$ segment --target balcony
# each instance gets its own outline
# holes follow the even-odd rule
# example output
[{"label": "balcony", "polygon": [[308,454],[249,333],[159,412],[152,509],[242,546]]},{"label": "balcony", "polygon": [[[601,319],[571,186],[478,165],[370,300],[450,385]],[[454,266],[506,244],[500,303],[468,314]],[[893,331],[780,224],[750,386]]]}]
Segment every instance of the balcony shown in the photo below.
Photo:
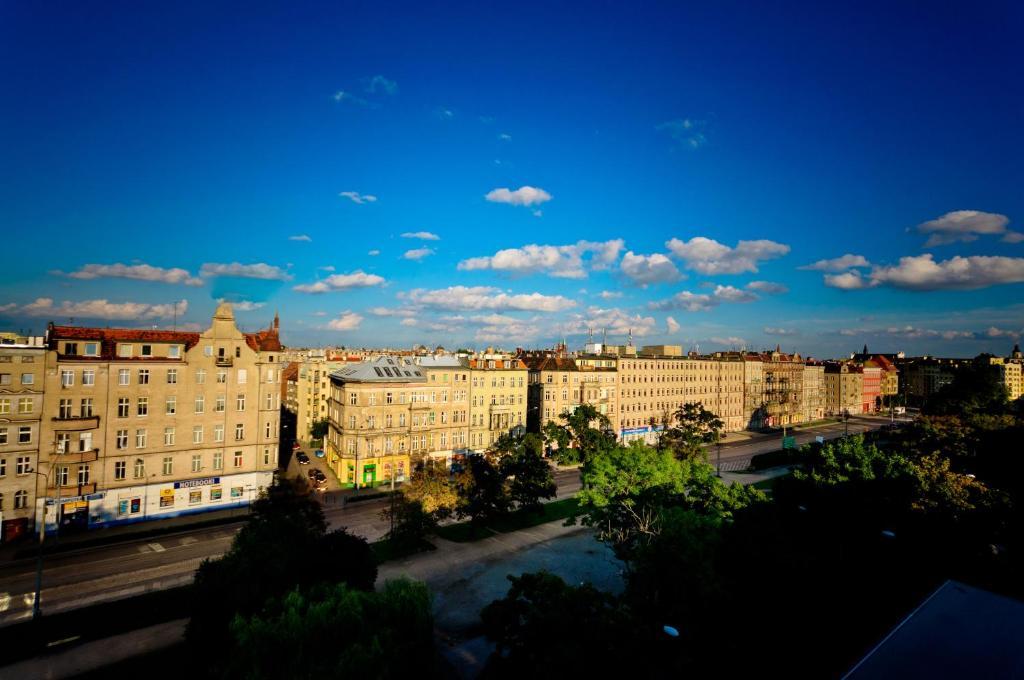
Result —
[{"label": "balcony", "polygon": [[96,492],[96,482],[91,482],[93,483],[69,485],[61,485],[58,489],[59,497],[77,496],[91,494]]},{"label": "balcony", "polygon": [[491,413],[508,413],[512,411],[515,405],[513,404],[490,404],[489,407]]},{"label": "balcony", "polygon": [[65,453],[56,453],[51,456],[51,460],[55,463],[70,464],[93,462],[99,459],[99,448],[92,448],[84,451],[69,451]]},{"label": "balcony", "polygon": [[215,358],[215,365],[219,367],[231,367],[233,364],[233,358],[226,356],[219,356]]},{"label": "balcony", "polygon": [[99,427],[100,416],[95,415],[93,416],[75,416],[64,418],[54,416],[51,420],[55,423],[54,427],[55,431],[76,431],[94,429]]}]

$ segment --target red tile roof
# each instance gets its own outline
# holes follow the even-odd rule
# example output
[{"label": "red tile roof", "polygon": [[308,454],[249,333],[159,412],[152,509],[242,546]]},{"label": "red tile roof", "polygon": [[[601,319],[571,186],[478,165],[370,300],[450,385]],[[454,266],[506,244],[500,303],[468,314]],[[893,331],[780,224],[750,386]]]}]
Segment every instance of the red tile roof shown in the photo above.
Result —
[{"label": "red tile roof", "polygon": [[96,340],[102,343],[102,355],[113,355],[116,342],[135,342],[180,343],[185,345],[186,351],[197,344],[200,337],[199,333],[189,332],[158,330],[133,329],[96,328],[50,325],[48,331],[48,349],[56,350],[58,340]]}]

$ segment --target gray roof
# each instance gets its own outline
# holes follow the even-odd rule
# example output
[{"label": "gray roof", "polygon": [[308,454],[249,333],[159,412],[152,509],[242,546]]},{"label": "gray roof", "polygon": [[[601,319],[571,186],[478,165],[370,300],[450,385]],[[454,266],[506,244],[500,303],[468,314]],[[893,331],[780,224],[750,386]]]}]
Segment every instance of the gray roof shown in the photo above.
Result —
[{"label": "gray roof", "polygon": [[331,378],[340,380],[344,382],[388,382],[421,383],[427,381],[419,367],[400,357],[382,356],[375,359],[361,362],[344,367],[331,373]]},{"label": "gray roof", "polygon": [[463,368],[468,368],[469,364],[467,359],[449,355],[443,355],[439,356],[425,356],[417,358],[417,364],[425,369]]}]

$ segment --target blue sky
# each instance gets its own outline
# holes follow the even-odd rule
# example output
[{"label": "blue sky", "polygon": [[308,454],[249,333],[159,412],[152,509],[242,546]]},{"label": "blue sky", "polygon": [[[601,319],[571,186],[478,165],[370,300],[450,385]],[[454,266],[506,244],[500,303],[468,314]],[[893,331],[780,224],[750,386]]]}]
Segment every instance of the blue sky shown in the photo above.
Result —
[{"label": "blue sky", "polygon": [[1018,47],[1024,14],[1017,3],[849,4],[704,4],[606,2],[521,5],[340,3],[322,6],[167,4],[5,4],[0,10],[0,217],[7,242],[0,285],[0,328],[42,330],[47,321],[166,327],[189,327],[205,327],[219,298],[235,301],[243,327],[264,326],[279,309],[289,344],[543,346],[563,337],[578,346],[590,327],[620,343],[631,328],[636,343],[676,343],[708,349],[773,346],[830,357],[861,348],[940,354],[1005,353],[1024,330],[1024,60]]}]

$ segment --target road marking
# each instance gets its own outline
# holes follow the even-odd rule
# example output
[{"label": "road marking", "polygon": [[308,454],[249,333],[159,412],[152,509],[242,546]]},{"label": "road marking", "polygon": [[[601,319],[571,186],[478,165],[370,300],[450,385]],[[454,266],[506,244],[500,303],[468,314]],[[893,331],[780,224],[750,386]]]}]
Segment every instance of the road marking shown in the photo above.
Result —
[{"label": "road marking", "polygon": [[191,536],[182,537],[179,541],[179,546],[185,546],[193,544],[198,542],[197,538]]},{"label": "road marking", "polygon": [[0,612],[7,611],[10,605],[11,601],[11,597],[9,593],[5,592],[0,594]]},{"label": "road marking", "polygon": [[159,543],[154,542],[147,544],[150,549],[157,553],[165,551],[165,548]]}]

